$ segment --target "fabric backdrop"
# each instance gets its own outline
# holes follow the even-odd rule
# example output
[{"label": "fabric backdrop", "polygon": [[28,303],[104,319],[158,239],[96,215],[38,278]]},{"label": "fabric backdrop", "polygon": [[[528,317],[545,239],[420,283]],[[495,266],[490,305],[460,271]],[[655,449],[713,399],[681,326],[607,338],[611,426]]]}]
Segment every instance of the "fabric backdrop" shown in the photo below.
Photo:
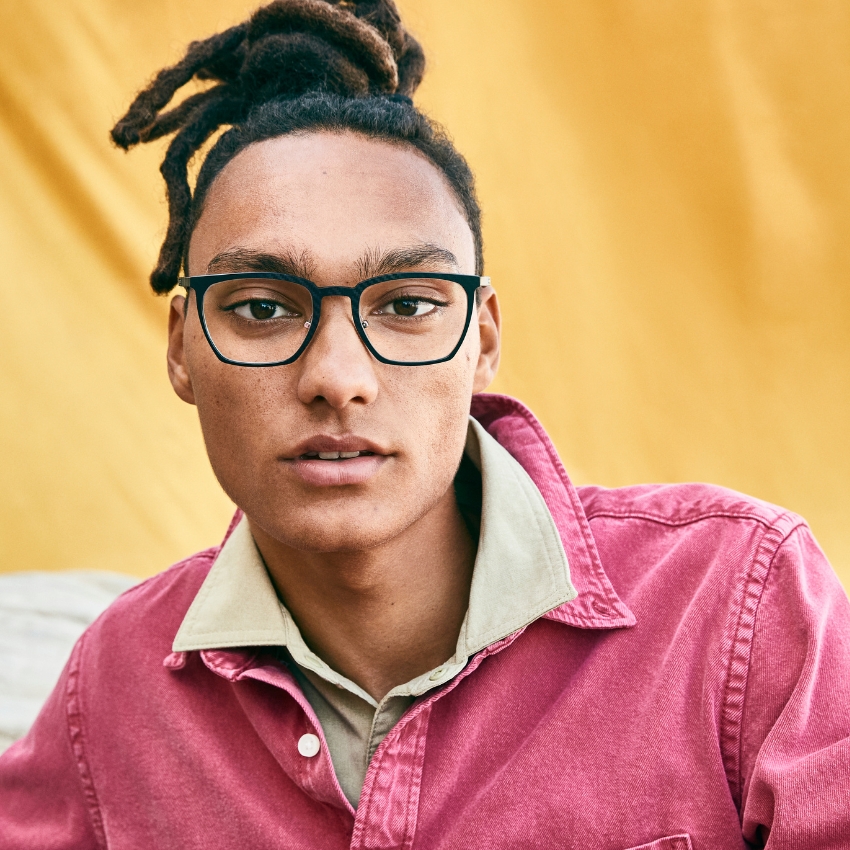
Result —
[{"label": "fabric backdrop", "polygon": [[[575,480],[613,486],[644,481],[709,480],[785,505],[807,516],[845,583],[850,585],[850,356],[850,5],[844,0],[694,0],[688,4],[660,0],[464,0],[402,0],[402,11],[427,48],[430,64],[419,102],[449,128],[477,173],[485,214],[486,262],[505,309],[504,360],[495,388],[527,401],[551,432]],[[106,569],[146,576],[221,538],[231,508],[209,470],[193,410],[173,397],[164,369],[166,300],[149,295],[146,282],[166,221],[158,167],[163,145],[125,155],[109,145],[107,131],[141,85],[160,67],[179,58],[185,43],[240,20],[255,3],[234,0],[0,0],[0,237],[2,244],[0,570]]]}]

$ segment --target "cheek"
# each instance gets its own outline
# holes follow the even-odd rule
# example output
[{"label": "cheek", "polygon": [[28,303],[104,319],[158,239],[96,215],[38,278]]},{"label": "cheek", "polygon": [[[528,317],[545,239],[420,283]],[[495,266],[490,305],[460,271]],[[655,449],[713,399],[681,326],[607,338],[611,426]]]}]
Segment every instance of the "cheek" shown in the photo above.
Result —
[{"label": "cheek", "polygon": [[422,479],[431,479],[436,489],[445,488],[453,477],[465,443],[474,374],[474,358],[463,349],[452,361],[430,367],[410,367],[416,374],[397,381],[391,391],[398,411],[402,418],[401,425],[414,442],[411,453],[416,459]]},{"label": "cheek", "polygon": [[220,480],[232,477],[231,469],[251,466],[259,448],[272,436],[277,404],[285,390],[281,386],[282,376],[274,369],[254,369],[229,365],[218,360],[199,328],[186,336],[186,357],[200,423],[211,464]]}]

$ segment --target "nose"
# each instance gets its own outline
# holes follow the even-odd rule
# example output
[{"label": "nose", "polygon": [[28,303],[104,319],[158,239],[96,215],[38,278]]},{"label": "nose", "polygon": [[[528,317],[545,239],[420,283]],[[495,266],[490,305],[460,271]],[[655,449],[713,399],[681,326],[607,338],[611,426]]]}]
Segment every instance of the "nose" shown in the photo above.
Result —
[{"label": "nose", "polygon": [[335,409],[342,409],[351,404],[371,404],[377,396],[378,386],[374,358],[363,344],[355,329],[349,299],[344,296],[334,296],[323,299],[318,328],[308,347],[296,362],[301,368],[298,384],[298,399],[306,405],[322,400]]}]

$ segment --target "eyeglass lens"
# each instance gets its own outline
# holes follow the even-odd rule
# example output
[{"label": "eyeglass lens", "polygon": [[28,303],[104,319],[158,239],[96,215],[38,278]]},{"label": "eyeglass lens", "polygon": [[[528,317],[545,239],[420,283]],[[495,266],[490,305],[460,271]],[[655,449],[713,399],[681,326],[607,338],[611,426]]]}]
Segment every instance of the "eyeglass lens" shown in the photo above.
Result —
[{"label": "eyeglass lens", "polygon": [[[313,303],[310,291],[297,283],[274,279],[246,278],[218,282],[209,287],[203,301],[204,317],[210,337],[221,354],[236,362],[257,364],[281,362],[293,357],[305,340],[313,320]],[[359,313],[361,329],[377,352],[386,359],[404,363],[426,362],[447,357],[457,345],[465,327],[467,311],[467,293],[459,283],[424,276],[420,278],[391,280],[368,286],[361,292]]]}]

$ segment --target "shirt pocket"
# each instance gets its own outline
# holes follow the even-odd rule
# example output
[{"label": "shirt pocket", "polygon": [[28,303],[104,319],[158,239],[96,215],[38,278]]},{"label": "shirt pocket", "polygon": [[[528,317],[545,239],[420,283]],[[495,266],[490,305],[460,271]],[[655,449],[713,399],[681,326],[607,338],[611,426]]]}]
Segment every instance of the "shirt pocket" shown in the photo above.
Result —
[{"label": "shirt pocket", "polygon": [[661,838],[654,841],[630,848],[627,850],[692,850],[692,844],[688,834],[679,834]]}]

